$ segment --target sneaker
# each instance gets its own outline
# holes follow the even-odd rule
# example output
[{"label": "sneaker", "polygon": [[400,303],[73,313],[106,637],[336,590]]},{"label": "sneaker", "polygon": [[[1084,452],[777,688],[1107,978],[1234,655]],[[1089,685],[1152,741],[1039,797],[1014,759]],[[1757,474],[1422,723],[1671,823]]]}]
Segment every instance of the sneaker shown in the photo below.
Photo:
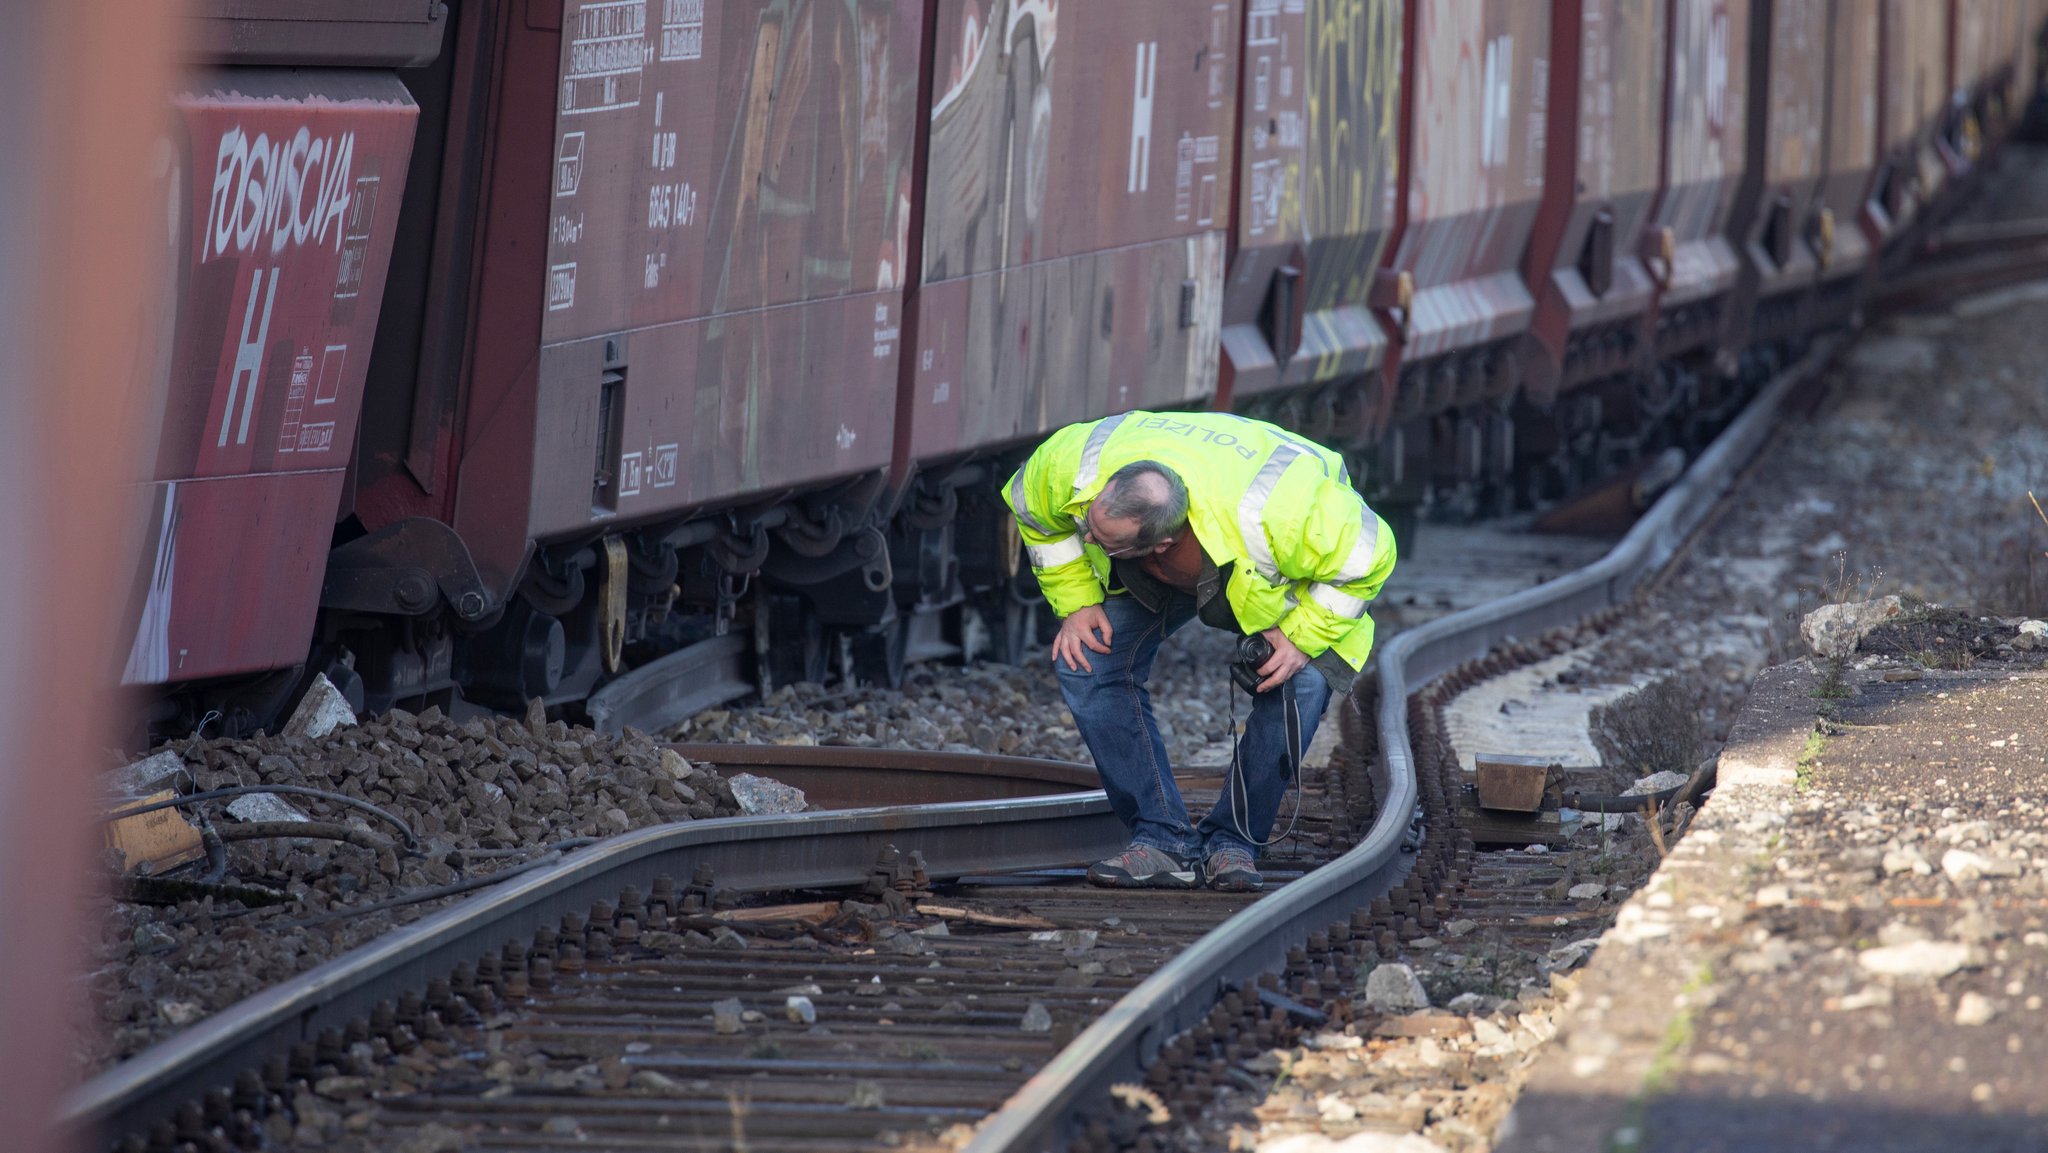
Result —
[{"label": "sneaker", "polygon": [[1200,886],[1200,874],[1195,866],[1153,846],[1142,844],[1135,844],[1118,855],[1095,864],[1088,870],[1087,880],[1096,886],[1118,888],[1167,888],[1190,889]]},{"label": "sneaker", "polygon": [[1208,887],[1214,890],[1230,892],[1254,892],[1263,889],[1263,878],[1256,868],[1253,856],[1242,847],[1228,846],[1210,852],[1203,864],[1203,871]]}]

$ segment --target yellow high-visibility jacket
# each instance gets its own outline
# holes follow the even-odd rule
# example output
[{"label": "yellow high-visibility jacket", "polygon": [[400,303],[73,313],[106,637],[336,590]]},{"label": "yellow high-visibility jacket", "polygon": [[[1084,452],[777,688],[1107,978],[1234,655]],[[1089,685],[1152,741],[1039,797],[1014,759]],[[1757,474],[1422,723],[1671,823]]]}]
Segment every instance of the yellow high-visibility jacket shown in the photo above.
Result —
[{"label": "yellow high-visibility jacket", "polygon": [[1005,491],[1042,591],[1054,611],[1063,617],[1105,599],[1111,564],[1101,549],[1080,539],[1087,507],[1118,468],[1140,460],[1156,461],[1180,475],[1190,495],[1190,525],[1205,553],[1219,567],[1232,565],[1224,594],[1247,635],[1276,625],[1311,659],[1331,649],[1357,670],[1371,651],[1374,624],[1365,611],[1396,563],[1392,531],[1352,487],[1339,454],[1275,426],[1224,413],[1157,414],[1135,411],[1093,422],[1071,425],[1052,435],[1011,479]]}]

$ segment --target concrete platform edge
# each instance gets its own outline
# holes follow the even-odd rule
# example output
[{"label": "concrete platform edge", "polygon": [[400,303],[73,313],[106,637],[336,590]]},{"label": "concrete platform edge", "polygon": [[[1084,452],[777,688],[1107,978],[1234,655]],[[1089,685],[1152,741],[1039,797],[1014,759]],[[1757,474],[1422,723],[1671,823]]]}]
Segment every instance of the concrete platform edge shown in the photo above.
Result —
[{"label": "concrete platform edge", "polygon": [[1539,1059],[1517,1103],[1496,1134],[1495,1153],[1550,1153],[1633,1150],[1643,1141],[1639,1118],[1643,1105],[1684,1055],[1692,1016],[1713,980],[1717,963],[1734,949],[1759,872],[1767,868],[1797,791],[1800,763],[1816,722],[1815,670],[1804,660],[1774,667],[1760,674],[1718,760],[1718,785],[1683,838],[1619,914],[1585,968],[1553,979],[1567,1002],[1558,1037]]}]

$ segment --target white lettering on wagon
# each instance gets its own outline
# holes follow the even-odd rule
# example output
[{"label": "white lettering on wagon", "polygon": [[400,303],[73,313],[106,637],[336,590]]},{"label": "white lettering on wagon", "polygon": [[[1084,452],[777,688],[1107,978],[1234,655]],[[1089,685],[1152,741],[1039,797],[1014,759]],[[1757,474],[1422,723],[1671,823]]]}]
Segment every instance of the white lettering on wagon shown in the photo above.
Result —
[{"label": "white lettering on wagon", "polygon": [[[260,381],[279,279],[280,268],[269,268],[267,295],[265,291],[265,270],[259,267],[253,272],[239,340],[235,345],[236,355],[222,414],[216,448],[227,446],[238,395],[242,402],[239,428],[234,438],[238,445],[247,443],[255,398]],[[259,295],[262,299],[260,321],[257,312]]]},{"label": "white lettering on wagon", "polygon": [[659,59],[663,61],[679,61],[698,60],[702,57],[705,19],[705,0],[662,0],[662,20]]},{"label": "white lettering on wagon", "polygon": [[337,253],[342,245],[355,183],[352,179],[354,132],[316,137],[303,125],[290,137],[259,132],[252,138],[238,125],[223,133],[218,144],[206,229],[202,236],[202,260],[257,251],[267,243],[267,252],[274,257],[289,247],[327,244],[330,230]]},{"label": "white lettering on wagon", "polygon": [[1137,44],[1131,120],[1131,136],[1127,193],[1134,194],[1149,190],[1149,172],[1158,47],[1158,41],[1144,41]]}]

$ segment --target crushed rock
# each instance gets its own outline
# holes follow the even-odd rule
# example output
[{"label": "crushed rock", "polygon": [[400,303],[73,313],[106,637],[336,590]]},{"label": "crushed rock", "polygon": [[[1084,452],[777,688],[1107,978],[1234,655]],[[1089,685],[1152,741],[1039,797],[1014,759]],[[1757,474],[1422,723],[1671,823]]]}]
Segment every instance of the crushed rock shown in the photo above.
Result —
[{"label": "crushed rock", "polygon": [[[294,929],[282,924],[512,867],[568,837],[600,837],[665,822],[734,815],[738,811],[727,783],[710,767],[689,765],[642,733],[609,738],[557,721],[538,725],[508,717],[477,718],[458,724],[433,707],[416,716],[401,709],[360,724],[337,725],[321,737],[272,736],[171,742],[138,763],[158,779],[181,772],[185,792],[264,783],[329,790],[374,804],[405,820],[420,839],[422,854],[378,853],[340,842],[297,838],[230,842],[227,880],[287,893],[289,901],[250,912],[232,901],[188,900],[171,907],[111,901],[88,944],[92,958],[86,1005],[95,1027],[83,1029],[78,1064],[87,1073],[165,1038],[178,1029],[444,905],[451,897]],[[217,819],[225,811],[247,821],[331,821],[399,842],[396,829],[356,809],[301,795],[256,794],[206,806]],[[131,764],[119,771],[120,790],[138,773]],[[494,850],[487,858],[464,858],[464,850]],[[197,1007],[162,1012],[163,1004]]]}]

